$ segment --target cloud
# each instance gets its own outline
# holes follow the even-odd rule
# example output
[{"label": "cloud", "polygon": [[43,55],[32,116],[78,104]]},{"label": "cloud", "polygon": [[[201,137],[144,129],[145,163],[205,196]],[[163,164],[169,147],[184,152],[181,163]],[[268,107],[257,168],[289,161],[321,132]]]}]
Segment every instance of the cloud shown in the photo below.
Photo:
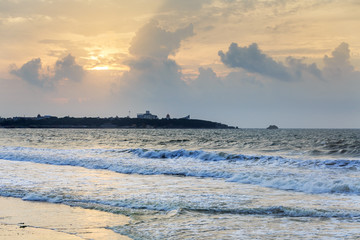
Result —
[{"label": "cloud", "polygon": [[213,70],[212,68],[208,68],[200,67],[199,70],[199,74],[197,80],[203,82],[206,84],[210,82],[213,83],[218,83],[218,78],[216,74]]},{"label": "cloud", "polygon": [[291,81],[309,79],[329,79],[330,77],[342,75],[351,73],[354,70],[349,61],[349,52],[348,45],[344,43],[340,44],[340,46],[334,50],[331,57],[325,56],[324,59],[325,66],[323,70],[319,69],[315,63],[308,64],[304,62],[305,58],[300,59],[289,56],[286,58],[285,63],[275,61],[275,60],[261,51],[255,42],[247,47],[239,47],[236,43],[232,43],[229,48],[228,52],[219,51],[218,55],[220,56],[222,62],[227,66],[231,68],[241,68],[249,72],[258,74],[278,80],[287,81]]},{"label": "cloud", "polygon": [[[304,58],[287,57],[283,62],[277,61],[262,51],[256,43],[242,47],[233,42],[227,52],[219,51],[219,55],[223,64],[234,70],[225,76],[220,76],[211,68],[203,66],[198,69],[198,75],[192,81],[184,82],[185,77],[182,72],[181,67],[175,60],[169,59],[169,55],[175,55],[179,49],[183,41],[194,35],[192,24],[169,31],[154,20],[139,29],[130,46],[131,57],[125,63],[130,69],[119,79],[120,89],[118,93],[118,101],[127,108],[143,110],[149,109],[155,112],[168,112],[173,115],[171,111],[181,114],[199,114],[204,118],[218,119],[211,114],[215,112],[222,112],[229,117],[237,117],[240,110],[245,119],[257,119],[254,109],[279,121],[291,117],[300,126],[304,115],[325,111],[323,106],[328,102],[336,104],[337,100],[333,98],[334,94],[339,88],[337,83],[332,84],[327,81],[313,81],[327,78],[325,69],[319,69],[315,63],[310,63]],[[346,48],[340,47],[325,61],[340,63],[349,63],[349,59],[346,54]],[[293,108],[300,109],[298,113],[289,116],[288,113],[293,112]],[[351,91],[345,85],[341,92],[347,92]],[[324,65],[333,68],[335,64],[328,63]],[[269,81],[269,79],[275,79],[281,81]],[[346,98],[343,102],[350,102]],[[292,84],[283,84],[284,81]],[[261,120],[257,120],[260,125]]]},{"label": "cloud", "polygon": [[182,79],[181,67],[174,60],[168,59],[161,59],[146,57],[134,59],[127,63],[130,68],[130,70],[124,73],[119,80],[119,84],[118,91],[116,95],[123,107],[129,107],[132,109],[138,109],[138,111],[151,110],[156,112],[163,111],[169,111],[169,109],[176,107],[177,111],[181,114],[181,109],[186,106],[187,90],[186,84]]},{"label": "cloud", "polygon": [[305,77],[309,77],[309,74],[319,79],[322,79],[322,73],[320,69],[318,69],[317,65],[314,63],[308,65],[308,64],[303,63],[303,59],[297,59],[290,56],[286,58],[286,62],[289,67],[289,71],[291,71],[293,77],[297,78],[298,79],[302,79]]},{"label": "cloud", "polygon": [[262,82],[258,78],[258,76],[247,72],[245,70],[242,70],[238,71],[234,71],[225,76],[223,81],[226,85],[227,88],[232,89],[244,88],[245,85],[247,87],[252,86],[261,87],[263,86]]},{"label": "cloud", "polygon": [[162,11],[176,10],[177,11],[199,11],[202,7],[204,4],[209,3],[212,1],[210,0],[195,0],[197,1],[191,0],[184,0],[180,1],[176,0],[166,0],[160,9]]},{"label": "cloud", "polygon": [[212,68],[207,68],[201,67],[198,69],[199,73],[199,74],[195,80],[191,82],[191,87],[195,87],[198,93],[199,92],[213,92],[217,90],[218,89],[223,87],[223,82],[222,84],[221,78],[219,78],[213,70]]},{"label": "cloud", "polygon": [[59,81],[66,80],[78,82],[82,80],[85,73],[84,69],[79,65],[75,62],[75,58],[70,54],[65,57],[58,60],[53,68],[48,67],[43,69],[42,63],[40,58],[35,58],[24,64],[21,68],[17,68],[16,66],[12,66],[10,73],[31,84],[41,88],[50,89],[54,87]]},{"label": "cloud", "polygon": [[133,39],[129,51],[133,56],[144,56],[158,58],[166,58],[170,55],[175,55],[176,51],[180,46],[180,42],[185,39],[189,37],[194,35],[193,29],[193,25],[191,23],[186,27],[178,29],[174,32],[167,31],[159,26],[157,21],[152,20],[141,28]]},{"label": "cloud", "polygon": [[131,69],[124,73],[120,80],[121,88],[119,94],[121,98],[131,101],[131,105],[135,105],[142,106],[150,104],[158,106],[171,105],[175,103],[184,97],[186,85],[182,78],[181,68],[174,60],[167,58],[171,55],[174,55],[180,47],[181,41],[193,35],[193,27],[191,23],[185,27],[173,31],[169,31],[159,26],[156,21],[151,21],[139,29],[131,43],[129,50],[132,56],[123,63]]},{"label": "cloud", "polygon": [[350,60],[350,53],[349,46],[348,44],[343,42],[332,52],[331,57],[325,55],[323,60],[325,65],[323,70],[325,75],[329,78],[343,79],[344,78],[350,77],[354,72],[354,67],[351,65]]},{"label": "cloud", "polygon": [[55,65],[55,74],[54,79],[58,81],[61,80],[65,80],[63,79],[79,82],[82,80],[85,73],[83,67],[79,65],[75,62],[75,57],[74,58],[71,54],[68,55],[62,59],[58,60]]},{"label": "cloud", "polygon": [[[305,126],[313,124],[308,116],[312,116],[321,113],[320,119],[327,119],[333,115],[331,106],[353,106],[358,97],[340,99],[347,93],[352,96],[352,89],[357,89],[360,84],[354,81],[349,85],[333,82],[325,81],[329,76],[328,72],[339,63],[344,71],[350,72],[354,69],[348,67],[350,63],[346,46],[338,47],[331,56],[324,58],[325,67],[321,69],[314,63],[305,58],[286,57],[282,62],[276,60],[261,50],[256,43],[242,47],[232,42],[227,52],[219,51],[219,56],[223,64],[231,69],[227,75],[219,75],[208,65],[199,67],[197,76],[192,80],[184,82],[185,77],[180,66],[175,60],[169,59],[169,55],[175,55],[180,48],[183,41],[194,35],[193,25],[186,25],[170,31],[158,22],[152,21],[139,29],[130,46],[131,57],[125,63],[130,69],[121,78],[121,87],[118,96],[121,100],[117,100],[126,108],[144,110],[149,109],[156,113],[176,115],[189,114],[203,118],[221,121],[241,118],[243,123],[247,122],[248,126],[260,126],[268,121],[276,122],[283,126],[289,118],[292,123],[287,126]],[[341,96],[336,99],[335,95]],[[349,111],[344,108],[344,112]],[[262,116],[266,116],[265,121]],[[292,84],[283,84],[287,82]]]},{"label": "cloud", "polygon": [[233,68],[242,68],[250,72],[257,73],[277,79],[287,81],[292,80],[291,75],[286,67],[281,63],[274,60],[266,55],[259,49],[257,44],[255,42],[247,47],[239,47],[236,43],[232,43],[229,48],[228,52],[224,53],[223,51],[219,51],[218,54],[221,58],[221,61],[227,66]]},{"label": "cloud", "polygon": [[151,89],[161,91],[161,88],[168,87],[174,87],[174,85],[179,85],[183,82],[181,79],[181,69],[175,61],[168,59],[162,59],[148,58],[144,57],[146,58],[141,58],[132,60],[127,63],[130,68],[130,71],[124,74],[123,79],[125,79],[132,84],[138,84],[142,86],[142,87],[147,86],[147,88],[142,90],[147,91]]},{"label": "cloud", "polygon": [[48,77],[41,74],[40,72],[42,68],[41,58],[37,58],[31,60],[23,65],[19,70],[15,67],[9,72],[12,74],[16,76],[33,85],[40,87],[50,87],[51,83]]}]

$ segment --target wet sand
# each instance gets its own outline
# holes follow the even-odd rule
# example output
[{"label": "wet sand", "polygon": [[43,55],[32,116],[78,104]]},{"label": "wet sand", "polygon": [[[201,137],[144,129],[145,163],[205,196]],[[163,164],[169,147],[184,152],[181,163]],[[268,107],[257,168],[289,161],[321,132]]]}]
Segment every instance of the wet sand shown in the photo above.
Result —
[{"label": "wet sand", "polygon": [[40,202],[30,202],[15,198],[8,198],[0,197],[0,239],[5,240],[18,240],[22,239],[33,240],[37,239],[48,240],[66,240],[89,239],[105,239],[124,240],[130,238],[115,233],[106,227],[118,226],[126,224],[129,220],[126,216],[108,213],[95,210],[89,210],[76,207],[70,207],[65,205]]}]

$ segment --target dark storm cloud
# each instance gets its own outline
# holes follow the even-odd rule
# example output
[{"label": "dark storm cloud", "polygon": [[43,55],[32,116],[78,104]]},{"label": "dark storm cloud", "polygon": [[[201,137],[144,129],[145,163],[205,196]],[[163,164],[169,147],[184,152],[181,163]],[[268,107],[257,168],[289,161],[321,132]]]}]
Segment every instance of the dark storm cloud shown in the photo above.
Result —
[{"label": "dark storm cloud", "polygon": [[65,57],[57,61],[53,69],[49,67],[44,69],[42,66],[41,59],[39,58],[33,59],[26,63],[20,68],[14,66],[10,73],[16,76],[29,83],[38,87],[50,89],[54,87],[58,81],[63,80],[68,80],[77,82],[82,80],[85,72],[82,66],[78,65],[75,61],[75,58],[69,54]]}]

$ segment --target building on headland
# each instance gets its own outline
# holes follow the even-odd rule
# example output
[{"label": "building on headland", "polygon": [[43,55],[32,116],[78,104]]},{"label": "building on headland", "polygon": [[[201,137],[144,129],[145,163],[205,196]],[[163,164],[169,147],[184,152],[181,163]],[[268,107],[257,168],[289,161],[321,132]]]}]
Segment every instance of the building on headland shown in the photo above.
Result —
[{"label": "building on headland", "polygon": [[190,119],[190,115],[188,115],[182,118],[179,119],[182,119],[189,120]]},{"label": "building on headland", "polygon": [[137,114],[137,118],[142,119],[158,119],[158,116],[156,115],[151,114],[150,111],[147,110],[146,113],[143,113]]},{"label": "building on headland", "polygon": [[39,114],[38,114],[36,118],[38,120],[46,119],[53,118],[57,118],[57,117],[49,115],[45,115],[43,116]]}]

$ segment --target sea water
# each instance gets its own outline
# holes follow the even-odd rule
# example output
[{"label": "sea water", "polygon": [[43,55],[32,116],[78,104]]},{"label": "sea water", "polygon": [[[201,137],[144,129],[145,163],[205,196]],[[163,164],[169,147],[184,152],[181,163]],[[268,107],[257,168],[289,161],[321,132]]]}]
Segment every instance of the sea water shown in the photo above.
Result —
[{"label": "sea water", "polygon": [[275,130],[253,129],[205,130],[125,129],[0,129],[0,195],[32,201],[41,201],[99,210],[129,216],[132,221],[123,227],[114,222],[109,228],[118,233],[137,239],[360,239],[360,129],[285,129]]}]

